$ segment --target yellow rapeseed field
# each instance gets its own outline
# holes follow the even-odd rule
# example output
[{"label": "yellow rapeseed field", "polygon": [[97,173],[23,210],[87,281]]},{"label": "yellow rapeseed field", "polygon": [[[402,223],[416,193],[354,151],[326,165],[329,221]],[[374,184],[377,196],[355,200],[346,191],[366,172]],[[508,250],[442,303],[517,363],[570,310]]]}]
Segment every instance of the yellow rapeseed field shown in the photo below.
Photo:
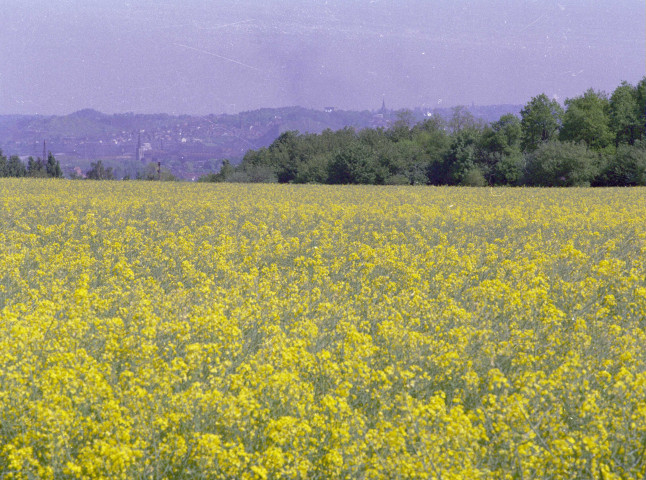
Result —
[{"label": "yellow rapeseed field", "polygon": [[289,479],[293,478],[576,479],[645,478],[646,462],[646,189],[500,189],[194,184],[0,179],[0,479]]}]

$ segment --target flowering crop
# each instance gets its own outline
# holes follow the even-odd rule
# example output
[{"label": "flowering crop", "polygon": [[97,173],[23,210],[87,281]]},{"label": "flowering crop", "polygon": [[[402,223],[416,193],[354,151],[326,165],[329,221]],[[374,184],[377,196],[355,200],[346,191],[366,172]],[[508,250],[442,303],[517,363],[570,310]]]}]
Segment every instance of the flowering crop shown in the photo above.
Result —
[{"label": "flowering crop", "polygon": [[646,189],[491,189],[88,182],[0,179],[0,479],[398,478],[481,479],[544,478],[642,478],[646,473],[646,212]]}]

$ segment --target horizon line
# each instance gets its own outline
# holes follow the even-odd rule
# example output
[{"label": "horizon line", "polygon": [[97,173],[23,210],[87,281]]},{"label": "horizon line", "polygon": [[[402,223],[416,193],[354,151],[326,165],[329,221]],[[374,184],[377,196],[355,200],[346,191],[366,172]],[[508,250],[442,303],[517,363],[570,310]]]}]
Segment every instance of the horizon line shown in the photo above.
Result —
[{"label": "horizon line", "polygon": [[[67,113],[55,113],[51,114],[33,113],[6,113],[0,112],[0,117],[4,116],[61,117],[77,114],[85,111],[98,113],[106,116],[123,115],[157,115],[180,116],[206,117],[209,116],[233,116],[263,110],[276,110],[296,108],[327,113],[325,110],[331,107],[316,108],[300,106],[301,105],[288,105],[290,106],[266,107],[262,107],[230,113],[225,112],[197,113],[156,112],[152,113],[129,111],[113,112],[109,113],[90,107],[83,108]],[[485,107],[522,106],[524,104],[508,103],[476,104],[475,103],[467,104],[460,104],[430,107],[417,106],[413,107],[405,107],[396,109],[390,108],[386,108],[387,111],[394,112],[422,110],[430,111],[441,110],[446,110],[458,107],[473,108]],[[332,106],[335,112],[377,112],[381,110],[381,107],[372,109],[345,109]]]}]

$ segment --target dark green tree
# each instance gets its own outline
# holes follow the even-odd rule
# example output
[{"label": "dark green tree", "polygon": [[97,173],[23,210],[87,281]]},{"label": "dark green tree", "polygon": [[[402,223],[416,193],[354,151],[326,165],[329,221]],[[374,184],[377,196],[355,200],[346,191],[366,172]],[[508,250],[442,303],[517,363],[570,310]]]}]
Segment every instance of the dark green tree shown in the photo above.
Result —
[{"label": "dark green tree", "polygon": [[227,178],[233,173],[235,169],[228,159],[224,159],[218,173],[218,177],[219,181],[226,181]]},{"label": "dark green tree", "polygon": [[566,100],[565,104],[567,108],[563,117],[563,123],[559,137],[562,141],[578,142],[583,141],[590,147],[597,150],[605,148],[613,142],[614,136],[610,128],[610,102],[605,94],[589,89],[581,96]]},{"label": "dark green tree", "polygon": [[464,174],[460,184],[464,186],[479,187],[487,186],[488,184],[487,180],[486,180],[481,167],[479,166],[475,166],[470,169]]},{"label": "dark green tree", "polygon": [[23,177],[27,176],[27,170],[24,164],[17,155],[13,155],[7,160],[6,170],[7,176],[12,177]]},{"label": "dark green tree", "polygon": [[63,176],[59,161],[55,159],[54,155],[49,151],[47,161],[45,165],[45,169],[48,177],[58,178],[62,178]]},{"label": "dark green tree", "polygon": [[450,146],[451,140],[446,122],[439,116],[435,116],[425,120],[412,128],[412,139],[422,147],[429,157],[434,158],[441,158],[446,152]]},{"label": "dark green tree", "polygon": [[615,145],[626,143],[633,145],[640,136],[641,125],[640,124],[640,114],[636,88],[624,81],[620,86],[616,88],[610,98],[610,103],[609,108],[611,129],[615,137]]},{"label": "dark green tree", "polygon": [[445,167],[445,158],[450,147],[452,139],[448,132],[448,127],[445,121],[439,116],[433,116],[415,126],[412,130],[413,140],[424,150],[427,161],[425,168],[427,183],[436,185],[447,183],[447,173]]},{"label": "dark green tree", "polygon": [[538,148],[527,157],[526,181],[531,185],[564,187],[569,186],[589,186],[599,172],[599,154],[589,149],[585,143],[562,142],[555,140],[550,142],[540,144]]},{"label": "dark green tree", "polygon": [[512,114],[505,114],[497,121],[492,123],[490,127],[485,129],[482,136],[481,143],[482,147],[488,151],[493,152],[497,152],[503,154],[509,154],[521,151],[521,141],[522,133],[521,122],[518,117]]},{"label": "dark green tree", "polygon": [[86,178],[94,180],[114,180],[114,176],[113,169],[110,167],[106,168],[100,159],[96,162],[91,163],[91,168],[86,173]]},{"label": "dark green tree", "polygon": [[7,171],[7,157],[3,155],[1,148],[0,150],[0,177],[6,177],[8,176]]},{"label": "dark green tree", "polygon": [[480,169],[477,159],[477,149],[480,132],[474,129],[463,129],[454,134],[450,148],[445,156],[444,163],[445,170],[447,174],[446,181],[449,184],[461,184],[466,178],[467,173],[477,168]]},{"label": "dark green tree", "polygon": [[377,163],[374,158],[373,152],[367,147],[356,141],[354,145],[335,154],[328,168],[328,182],[334,184],[375,184],[378,176],[377,167]]},{"label": "dark green tree", "polygon": [[646,140],[646,76],[635,86],[636,92],[637,105],[638,113],[638,122],[639,126],[638,133],[636,136],[636,139]]},{"label": "dark green tree", "polygon": [[[367,128],[358,132],[356,135],[360,143],[370,148],[374,151],[380,150],[392,144],[392,139],[384,129],[380,127],[375,129],[371,128]],[[342,149],[345,145],[340,143],[338,145],[330,146],[329,148]],[[346,143],[354,143],[354,138],[349,142]]]},{"label": "dark green tree", "polygon": [[562,123],[563,109],[555,100],[550,100],[544,93],[531,99],[521,111],[521,146],[524,151],[533,151],[542,143],[556,138]]},{"label": "dark green tree", "polygon": [[241,163],[241,165],[263,165],[269,163],[269,153],[267,148],[261,148],[256,150],[248,150],[245,154]]},{"label": "dark green tree", "polygon": [[286,183],[294,180],[298,172],[299,164],[300,159],[297,154],[297,146],[299,134],[298,131],[286,131],[277,138],[268,149],[270,154],[271,162],[275,168],[275,172],[280,183]]},{"label": "dark green tree", "polygon": [[517,185],[522,181],[524,170],[525,162],[523,154],[520,151],[507,154],[502,154],[493,167],[490,179],[491,183],[495,185]]},{"label": "dark green tree", "polygon": [[604,169],[597,182],[598,185],[609,186],[631,186],[646,185],[646,147],[638,140],[635,145],[621,144],[617,149],[615,154],[610,156]]},{"label": "dark green tree", "polygon": [[302,164],[294,181],[297,183],[325,183],[328,177],[329,166],[334,156],[332,152],[325,152],[321,153],[316,153],[312,155],[304,162]]},{"label": "dark green tree", "polygon": [[478,163],[481,171],[491,184],[515,184],[521,176],[522,159],[521,150],[521,140],[522,132],[520,119],[512,114],[506,114],[484,130],[481,136],[478,148]]},{"label": "dark green tree", "polygon": [[414,124],[413,111],[406,109],[397,112],[397,119],[387,131],[387,135],[390,140],[394,142],[405,140],[409,140],[411,137],[411,128]]},{"label": "dark green tree", "polygon": [[411,185],[418,184],[426,184],[427,180],[426,171],[429,159],[423,148],[416,142],[411,140],[401,140],[395,143],[390,143],[382,146],[374,152],[378,163],[378,172],[377,183],[400,184],[406,183]]},{"label": "dark green tree", "polygon": [[230,175],[227,180],[236,183],[243,183],[247,182],[256,183],[277,183],[278,179],[274,169],[267,165],[259,165],[255,166],[246,166],[243,168],[237,170]]},{"label": "dark green tree", "polygon": [[27,168],[27,176],[37,178],[43,178],[47,177],[47,168],[45,162],[38,156],[35,160],[31,155],[28,159]]}]

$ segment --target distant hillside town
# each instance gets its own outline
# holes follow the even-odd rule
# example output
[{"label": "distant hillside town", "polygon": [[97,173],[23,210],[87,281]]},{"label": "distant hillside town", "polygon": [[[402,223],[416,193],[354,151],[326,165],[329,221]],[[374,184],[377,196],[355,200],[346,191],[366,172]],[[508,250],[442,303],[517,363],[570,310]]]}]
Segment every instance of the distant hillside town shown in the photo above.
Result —
[{"label": "distant hillside town", "polygon": [[[65,176],[83,176],[99,159],[106,168],[111,168],[115,178],[136,178],[147,166],[158,165],[178,178],[194,180],[205,174],[219,171],[225,158],[233,164],[239,163],[247,151],[269,146],[279,135],[287,131],[320,133],[327,129],[334,130],[350,127],[360,130],[366,128],[389,128],[401,112],[388,109],[384,99],[380,108],[373,111],[346,111],[330,106],[321,111],[298,107],[268,108],[231,115],[227,114],[202,116],[127,113],[108,115],[91,109],[87,109],[63,116],[19,115],[0,115],[0,149],[4,154],[17,156],[24,162],[41,155],[44,142],[57,160]],[[463,107],[475,117],[490,122],[507,113],[518,114],[523,106],[517,105]],[[417,108],[408,112],[417,121],[434,116],[450,117],[454,111],[449,108],[437,109]]]}]

